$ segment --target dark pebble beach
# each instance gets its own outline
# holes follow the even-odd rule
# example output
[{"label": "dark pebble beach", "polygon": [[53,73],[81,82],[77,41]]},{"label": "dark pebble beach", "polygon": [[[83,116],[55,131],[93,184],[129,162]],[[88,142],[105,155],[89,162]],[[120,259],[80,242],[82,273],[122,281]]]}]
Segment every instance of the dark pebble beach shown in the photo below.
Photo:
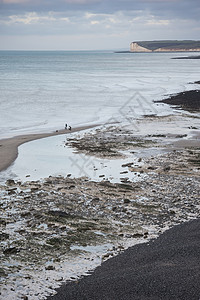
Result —
[{"label": "dark pebble beach", "polygon": [[130,248],[123,253],[105,262],[90,275],[83,278],[75,282],[70,282],[58,289],[55,296],[48,297],[48,300],[109,300],[113,299],[127,300],[148,299],[159,300],[161,299],[200,300],[200,218],[174,227],[163,234],[157,239],[151,240],[150,242],[136,245]]}]

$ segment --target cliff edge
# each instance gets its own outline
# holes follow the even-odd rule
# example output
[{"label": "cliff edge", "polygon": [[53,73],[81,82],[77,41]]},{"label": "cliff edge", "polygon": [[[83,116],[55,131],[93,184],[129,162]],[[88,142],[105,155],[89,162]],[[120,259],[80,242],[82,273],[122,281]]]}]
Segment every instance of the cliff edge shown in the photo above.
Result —
[{"label": "cliff edge", "polygon": [[137,43],[136,42],[132,42],[130,46],[130,51],[133,52],[152,52],[152,50],[146,48],[141,46]]},{"label": "cliff edge", "polygon": [[130,45],[130,52],[200,52],[200,41],[188,40],[179,41],[175,40],[169,40],[163,41],[146,41],[132,42]]}]

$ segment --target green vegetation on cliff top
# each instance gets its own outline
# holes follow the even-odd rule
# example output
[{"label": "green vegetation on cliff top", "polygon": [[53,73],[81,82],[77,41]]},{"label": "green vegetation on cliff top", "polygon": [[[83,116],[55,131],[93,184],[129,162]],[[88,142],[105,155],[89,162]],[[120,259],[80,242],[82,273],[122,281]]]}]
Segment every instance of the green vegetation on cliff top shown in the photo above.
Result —
[{"label": "green vegetation on cliff top", "polygon": [[185,50],[189,49],[193,49],[200,48],[200,41],[190,40],[163,40],[159,41],[141,41],[135,42],[139,45],[143,47],[147,48],[151,50],[155,50],[159,48],[163,48],[172,49],[170,48],[177,49],[185,49]]}]

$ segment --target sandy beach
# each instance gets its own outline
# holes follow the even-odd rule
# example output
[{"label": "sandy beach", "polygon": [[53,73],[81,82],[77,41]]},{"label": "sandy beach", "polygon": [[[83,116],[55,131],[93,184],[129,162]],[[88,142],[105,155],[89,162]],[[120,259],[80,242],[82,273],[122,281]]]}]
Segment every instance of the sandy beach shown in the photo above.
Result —
[{"label": "sandy beach", "polygon": [[99,125],[88,125],[90,126],[85,126],[73,128],[70,131],[65,129],[59,130],[53,131],[55,132],[44,133],[32,134],[20,135],[18,136],[0,140],[0,171],[7,169],[10,165],[14,162],[18,155],[18,147],[23,144],[31,141],[44,138],[58,135],[69,134],[71,133],[80,131],[98,126]]},{"label": "sandy beach", "polygon": [[[117,124],[108,124],[72,138],[68,135],[69,131],[63,130],[47,134],[26,135],[0,141],[1,165],[2,171],[17,158],[17,147],[26,142],[50,136],[67,134],[66,144],[78,153],[98,158],[116,161],[126,157],[126,163],[122,164],[123,173],[119,182],[112,182],[106,178],[103,167],[98,182],[85,176],[78,178],[50,176],[41,180],[24,182],[11,178],[0,186],[1,202],[1,213],[0,223],[2,232],[0,236],[3,244],[1,251],[1,266],[0,271],[2,288],[0,297],[9,299],[42,299],[57,292],[55,299],[109,299],[117,299],[115,291],[121,295],[119,299],[132,299],[127,295],[134,295],[134,299],[145,299],[147,295],[153,299],[174,299],[185,299],[176,287],[170,292],[166,292],[166,298],[161,297],[163,283],[159,282],[160,274],[164,274],[164,286],[170,287],[172,274],[177,275],[177,285],[185,289],[185,295],[196,297],[199,292],[197,284],[190,290],[191,276],[198,276],[199,270],[196,263],[199,259],[197,250],[199,221],[186,223],[183,227],[174,226],[199,218],[200,212],[199,199],[200,137],[199,114],[180,110],[173,115],[161,116],[147,115],[124,126]],[[84,274],[102,264],[92,276],[81,278]],[[143,292],[143,277],[147,271],[150,276]],[[186,252],[184,262],[174,266],[175,262],[182,260],[180,253]],[[92,128],[93,126],[74,128],[71,132]],[[132,262],[130,267],[121,268],[125,261]],[[134,272],[140,269],[144,270],[138,278]],[[137,277],[137,290],[132,289],[136,282],[132,279]],[[153,257],[152,264],[141,264],[145,261],[149,261]],[[195,274],[188,271],[191,264]],[[123,290],[128,280],[127,293]],[[156,282],[149,290],[150,282]],[[180,275],[183,270],[184,276],[183,281]],[[103,294],[96,294],[99,288]],[[190,230],[194,231],[190,239]],[[155,252],[161,256],[154,257]],[[166,263],[169,267],[166,273]],[[75,281],[66,285],[70,280]],[[115,287],[120,286],[120,291]],[[131,246],[135,246],[127,250]]]}]

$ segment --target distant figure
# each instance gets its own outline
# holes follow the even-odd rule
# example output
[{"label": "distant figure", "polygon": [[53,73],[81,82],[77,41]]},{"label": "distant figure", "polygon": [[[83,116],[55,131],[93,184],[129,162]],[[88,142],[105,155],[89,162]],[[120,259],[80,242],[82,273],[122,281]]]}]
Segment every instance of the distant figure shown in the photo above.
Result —
[{"label": "distant figure", "polygon": [[71,127],[70,125],[68,129],[71,131]]},{"label": "distant figure", "polygon": [[65,124],[65,129],[67,129],[67,124]]}]

